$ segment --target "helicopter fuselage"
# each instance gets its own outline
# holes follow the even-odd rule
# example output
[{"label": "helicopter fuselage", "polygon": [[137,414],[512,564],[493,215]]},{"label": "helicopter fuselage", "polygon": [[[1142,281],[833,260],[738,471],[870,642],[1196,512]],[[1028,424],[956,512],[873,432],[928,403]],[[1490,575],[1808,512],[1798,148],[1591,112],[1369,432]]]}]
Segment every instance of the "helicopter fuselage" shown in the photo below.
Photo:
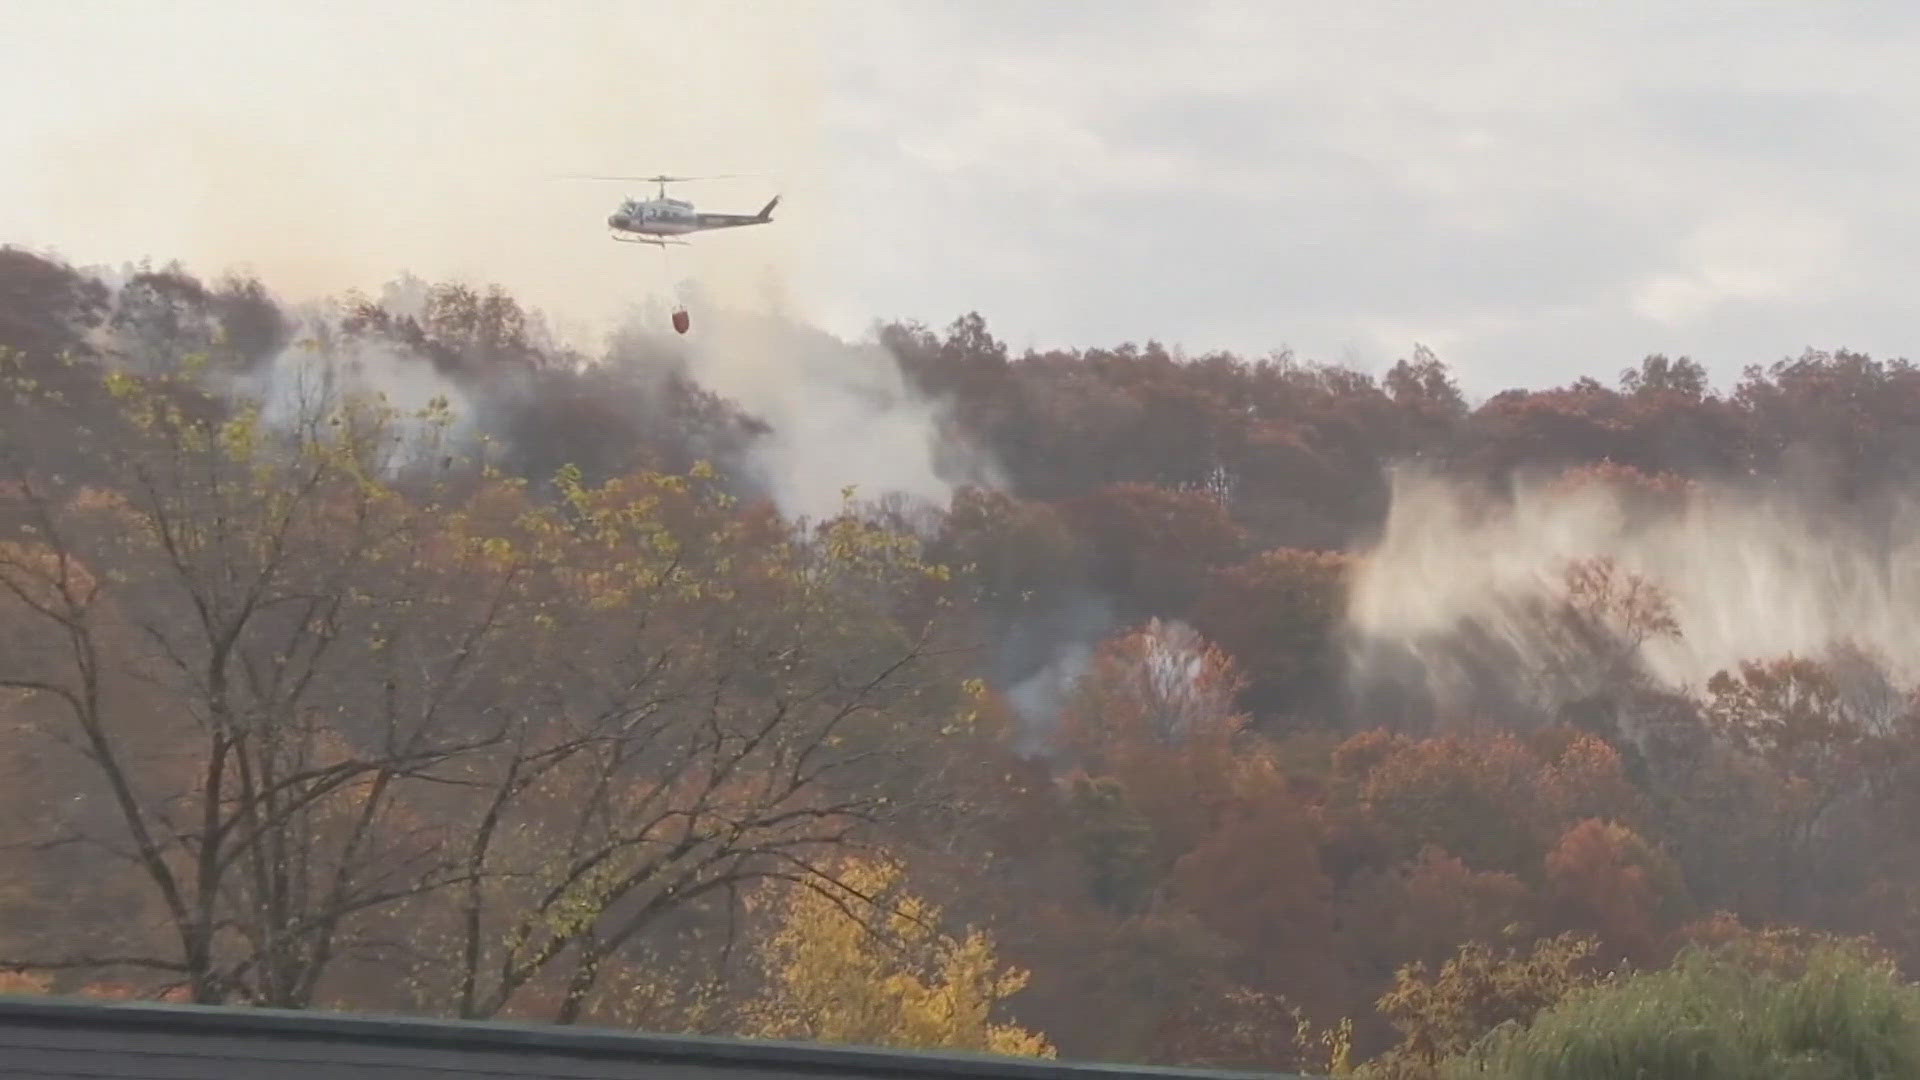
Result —
[{"label": "helicopter fuselage", "polygon": [[678,200],[665,199],[643,200],[629,199],[607,219],[609,227],[620,231],[651,235],[682,235],[700,230],[698,217],[691,204]]},{"label": "helicopter fuselage", "polygon": [[617,239],[638,239],[642,242],[661,243],[657,238],[681,236],[691,233],[767,223],[779,201],[777,196],[755,214],[701,213],[690,202],[661,195],[647,200],[629,198],[606,221]]}]

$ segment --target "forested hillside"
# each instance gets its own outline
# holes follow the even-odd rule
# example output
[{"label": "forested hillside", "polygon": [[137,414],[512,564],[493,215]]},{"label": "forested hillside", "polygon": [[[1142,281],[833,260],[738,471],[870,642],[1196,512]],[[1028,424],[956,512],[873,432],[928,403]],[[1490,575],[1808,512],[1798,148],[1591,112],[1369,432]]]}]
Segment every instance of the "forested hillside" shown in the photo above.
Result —
[{"label": "forested hillside", "polygon": [[[923,443],[948,497],[854,490],[837,516],[793,516],[778,463],[803,437],[704,384],[681,339],[629,328],[598,351],[564,347],[500,290],[418,284],[296,311],[258,282],[149,268],[103,276],[0,248],[0,738],[5,739],[0,954],[9,988],[560,1021],[1264,1069],[1365,1062],[1379,1075],[1422,1076],[1506,1019],[1526,1020],[1609,971],[1662,969],[1691,944],[1820,956],[1826,936],[1866,939],[1909,973],[1920,966],[1920,698],[1920,579],[1910,478],[1920,461],[1920,370],[1840,350],[1762,359],[1724,390],[1688,359],[1622,357],[1622,371],[1470,403],[1440,359],[1421,349],[1379,376],[1290,357],[1185,356],[1158,344],[1014,355],[971,313],[942,330],[887,324],[877,336],[898,377],[882,390],[820,384]],[[780,365],[779,341],[857,352],[790,327],[755,362]]]}]

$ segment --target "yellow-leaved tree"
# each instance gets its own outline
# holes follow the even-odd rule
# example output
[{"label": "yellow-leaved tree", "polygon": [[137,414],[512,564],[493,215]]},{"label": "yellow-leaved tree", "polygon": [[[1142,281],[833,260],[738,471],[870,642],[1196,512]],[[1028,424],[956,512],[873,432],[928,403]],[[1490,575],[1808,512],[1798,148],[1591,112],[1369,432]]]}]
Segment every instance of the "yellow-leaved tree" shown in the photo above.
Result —
[{"label": "yellow-leaved tree", "polygon": [[765,952],[767,985],[747,1011],[745,1034],[761,1037],[911,1048],[943,1048],[1032,1057],[1054,1057],[1056,1051],[1043,1035],[993,1018],[1005,1001],[1025,987],[1028,973],[1001,964],[990,934],[971,929],[960,939],[940,930],[941,909],[904,890],[900,868],[882,859],[849,860],[832,879],[789,883],[780,896],[779,922]]}]

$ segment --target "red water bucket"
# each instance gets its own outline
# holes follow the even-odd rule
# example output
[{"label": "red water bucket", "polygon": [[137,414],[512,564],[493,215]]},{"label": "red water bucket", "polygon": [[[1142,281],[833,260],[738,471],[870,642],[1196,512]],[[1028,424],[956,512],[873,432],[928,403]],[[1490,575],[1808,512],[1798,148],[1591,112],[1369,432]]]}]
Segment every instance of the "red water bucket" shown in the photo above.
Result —
[{"label": "red water bucket", "polygon": [[688,313],[684,310],[677,310],[672,315],[672,322],[676,331],[681,334],[687,333],[690,326],[690,319]]}]

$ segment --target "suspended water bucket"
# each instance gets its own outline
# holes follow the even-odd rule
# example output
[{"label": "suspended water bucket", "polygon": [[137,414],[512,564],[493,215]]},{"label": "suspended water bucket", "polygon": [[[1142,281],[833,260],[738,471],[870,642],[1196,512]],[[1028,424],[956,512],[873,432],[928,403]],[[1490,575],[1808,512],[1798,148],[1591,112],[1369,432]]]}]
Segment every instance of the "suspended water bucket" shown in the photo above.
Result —
[{"label": "suspended water bucket", "polygon": [[677,332],[684,335],[688,332],[690,325],[690,318],[685,309],[673,311],[672,318],[672,324]]}]

